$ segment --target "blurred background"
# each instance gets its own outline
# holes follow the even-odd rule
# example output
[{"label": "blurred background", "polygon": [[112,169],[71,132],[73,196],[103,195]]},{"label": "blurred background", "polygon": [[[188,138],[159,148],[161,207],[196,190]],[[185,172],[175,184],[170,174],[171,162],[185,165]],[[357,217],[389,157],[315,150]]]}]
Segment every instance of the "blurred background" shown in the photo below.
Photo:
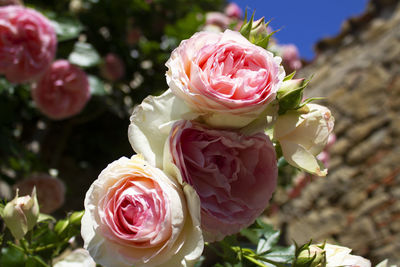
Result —
[{"label": "blurred background", "polygon": [[[386,258],[400,264],[400,138],[400,13],[399,2],[395,0],[279,1],[236,1],[235,6],[223,0],[61,0],[33,0],[22,3],[39,11],[51,20],[58,36],[57,59],[66,59],[83,69],[89,75],[91,99],[79,114],[62,120],[51,120],[40,111],[31,96],[31,84],[12,84],[0,75],[0,197],[7,200],[13,197],[17,185],[29,192],[36,185],[42,207],[56,216],[64,216],[67,211],[83,209],[84,194],[92,182],[107,164],[123,156],[130,156],[134,153],[128,141],[127,132],[131,112],[146,96],[159,94],[168,88],[165,79],[165,63],[176,46],[199,30],[222,31],[229,28],[238,30],[247,11],[250,15],[255,10],[255,17],[270,20],[271,31],[278,30],[270,47],[273,52],[283,57],[287,73],[297,69],[297,77],[313,77],[306,95],[328,97],[321,102],[331,108],[336,120],[336,140],[326,152],[329,171],[327,178],[316,178],[290,171],[282,173],[280,187],[266,213],[268,220],[283,231],[283,242],[307,242],[311,237],[316,242],[326,240],[353,248],[355,253],[369,258],[375,263]],[[23,4],[16,0],[0,0],[0,5]]]}]

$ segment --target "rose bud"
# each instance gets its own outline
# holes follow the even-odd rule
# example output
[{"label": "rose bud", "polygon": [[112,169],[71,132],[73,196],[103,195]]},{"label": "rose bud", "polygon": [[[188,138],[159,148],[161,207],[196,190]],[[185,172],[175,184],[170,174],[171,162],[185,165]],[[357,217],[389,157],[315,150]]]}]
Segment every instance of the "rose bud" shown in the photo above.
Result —
[{"label": "rose bud", "polygon": [[189,185],[181,186],[159,169],[151,166],[139,156],[135,155],[130,159],[124,157],[108,165],[94,182],[87,193],[84,201],[85,213],[82,219],[81,235],[84,241],[84,246],[95,261],[105,267],[123,267],[162,266],[169,267],[192,266],[202,253],[204,244],[201,232],[199,218],[200,218],[199,201],[197,194]]},{"label": "rose bud", "polygon": [[303,108],[296,110],[289,110],[283,115],[279,116],[275,124],[273,136],[275,140],[279,141],[282,151],[284,157],[289,164],[293,166],[304,170],[307,172],[320,176],[325,176],[327,173],[327,169],[321,170],[321,167],[315,157],[323,150],[333,129],[334,123],[334,118],[328,108],[315,104],[306,104]]},{"label": "rose bud", "polygon": [[324,249],[326,256],[327,263],[326,266],[329,267],[337,267],[341,266],[352,267],[371,267],[371,262],[368,260],[360,256],[350,255],[351,249],[348,249],[350,248],[335,245],[327,244],[325,244]]},{"label": "rose bud", "polygon": [[122,78],[125,74],[125,67],[123,62],[121,58],[117,55],[113,53],[108,53],[105,58],[100,70],[103,77],[110,81],[116,81]]},{"label": "rose bud", "polygon": [[282,54],[281,53],[282,59],[282,64],[284,67],[287,73],[290,73],[301,68],[302,64],[300,58],[298,49],[295,45],[291,44],[287,44],[289,45],[282,45],[280,49]]},{"label": "rose bud", "polygon": [[6,225],[9,229],[14,237],[18,240],[24,237],[27,232],[32,229],[36,224],[37,220],[39,216],[39,207],[38,202],[36,196],[36,191],[35,187],[32,191],[31,196],[28,195],[20,197],[18,195],[18,191],[17,189],[16,197],[11,201],[7,203],[1,215]]},{"label": "rose bud", "polygon": [[229,3],[226,7],[224,12],[228,17],[232,17],[238,19],[240,19],[242,16],[242,11],[240,7],[235,3]]},{"label": "rose bud", "polygon": [[253,223],[258,216],[264,211],[276,187],[277,175],[277,166],[275,150],[268,136],[262,133],[246,136],[235,131],[219,130],[211,129],[195,122],[183,120],[175,123],[172,129],[170,138],[166,143],[168,147],[165,152],[164,170],[178,178],[182,184],[188,183],[193,186],[200,198],[201,206],[201,223],[205,240],[210,242],[220,240],[229,235],[234,234]]},{"label": "rose bud", "polygon": [[85,72],[76,66],[72,65],[66,60],[59,60],[54,62],[45,74],[41,78],[33,88],[32,92],[32,96],[36,104],[40,111],[50,118],[57,120],[66,118],[78,114],[83,109],[90,97],[90,88],[88,78]]},{"label": "rose bud", "polygon": [[310,245],[302,251],[300,253],[296,260],[294,266],[298,266],[319,267],[325,267],[326,265],[326,260],[325,251],[321,248],[318,246],[314,245]]},{"label": "rose bud", "polygon": [[15,185],[14,184],[14,188],[19,188],[19,192],[24,195],[32,191],[33,188],[36,188],[37,196],[38,201],[41,208],[41,212],[48,214],[52,213],[58,209],[64,204],[65,196],[65,187],[63,182],[59,179],[53,177],[45,173],[38,173],[40,174],[35,174],[27,178],[22,180]]},{"label": "rose bud", "polygon": [[167,82],[174,94],[185,101],[193,111],[203,114],[203,118],[207,124],[217,127],[228,127],[237,128],[245,126],[256,119],[276,97],[277,90],[281,86],[285,73],[280,65],[281,59],[273,56],[271,52],[253,44],[237,32],[227,30],[223,33],[203,32],[196,33],[189,39],[182,42],[172,53],[166,64],[168,68],[167,74]]},{"label": "rose bud", "polygon": [[9,81],[15,83],[20,83],[35,80],[47,70],[54,58],[57,44],[56,34],[49,20],[39,13],[31,9],[15,5],[10,6],[0,7],[0,74],[4,74]]}]

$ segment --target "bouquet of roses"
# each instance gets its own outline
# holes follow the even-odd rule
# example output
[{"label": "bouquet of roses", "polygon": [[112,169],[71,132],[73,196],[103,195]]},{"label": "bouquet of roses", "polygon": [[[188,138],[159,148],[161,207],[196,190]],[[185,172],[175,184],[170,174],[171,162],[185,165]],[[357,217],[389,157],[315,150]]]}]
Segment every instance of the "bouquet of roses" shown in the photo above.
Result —
[{"label": "bouquet of roses", "polygon": [[131,158],[121,158],[108,165],[87,192],[85,200],[85,214],[82,219],[82,235],[85,245],[95,261],[105,266],[192,266],[203,253],[204,242],[218,241],[251,225],[264,211],[276,187],[278,172],[277,161],[282,155],[291,165],[317,175],[324,176],[326,171],[315,156],[322,151],[333,128],[334,120],[328,108],[315,104],[309,104],[310,100],[302,101],[302,92],[308,82],[303,79],[293,79],[294,73],[287,76],[281,64],[281,58],[266,50],[271,34],[252,33],[252,18],[237,32],[227,30],[223,33],[199,32],[183,42],[172,53],[167,63],[168,70],[166,76],[169,89],[160,96],[150,96],[134,109],[128,134],[131,145],[137,154]]}]

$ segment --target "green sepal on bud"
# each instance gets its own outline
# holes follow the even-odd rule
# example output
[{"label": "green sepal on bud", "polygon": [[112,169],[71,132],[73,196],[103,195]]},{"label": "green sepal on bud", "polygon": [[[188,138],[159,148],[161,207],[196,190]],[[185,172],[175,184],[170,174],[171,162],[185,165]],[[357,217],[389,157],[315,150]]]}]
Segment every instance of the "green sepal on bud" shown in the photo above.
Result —
[{"label": "green sepal on bud", "polygon": [[29,195],[20,197],[18,195],[18,188],[17,190],[15,198],[6,204],[0,215],[1,215],[6,225],[9,229],[13,236],[18,240],[23,238],[27,232],[33,229],[37,222],[39,217],[39,206],[36,193],[36,188],[34,188],[30,197]]},{"label": "green sepal on bud", "polygon": [[295,259],[292,266],[297,267],[325,267],[327,263],[326,256],[326,254],[324,250],[324,244],[320,245],[312,245],[310,240],[310,242],[299,247],[296,245]]},{"label": "green sepal on bud", "polygon": [[268,26],[270,22],[271,21],[269,21],[265,23],[264,17],[256,21],[254,21],[254,11],[249,21],[247,21],[247,10],[246,12],[244,22],[239,32],[252,43],[265,49],[267,48],[271,37],[271,36],[278,31],[276,31],[269,33],[268,32]]},{"label": "green sepal on bud", "polygon": [[301,107],[301,103],[303,98],[303,92],[305,88],[308,84],[310,80],[305,80],[304,78],[300,79],[292,79],[294,72],[285,78],[281,87],[277,93],[277,98],[279,102],[279,115],[285,114],[287,110],[295,110]]}]

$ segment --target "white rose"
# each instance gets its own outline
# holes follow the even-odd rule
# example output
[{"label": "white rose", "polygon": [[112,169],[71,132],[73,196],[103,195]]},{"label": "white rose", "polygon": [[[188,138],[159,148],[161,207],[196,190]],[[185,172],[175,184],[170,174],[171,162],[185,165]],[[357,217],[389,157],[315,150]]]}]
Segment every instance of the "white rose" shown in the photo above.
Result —
[{"label": "white rose", "polygon": [[96,267],[96,263],[94,261],[90,256],[88,251],[84,249],[80,248],[82,249],[77,249],[73,251],[57,262],[52,266],[56,267]]},{"label": "white rose", "polygon": [[351,249],[350,249],[346,247],[328,244],[325,244],[324,251],[325,249],[327,263],[326,267],[337,267],[341,266],[358,267],[371,267],[371,262],[368,260],[360,256],[350,255]]},{"label": "white rose", "polygon": [[334,119],[329,109],[323,106],[315,104],[309,104],[298,110],[290,110],[283,115],[278,117],[274,129],[273,138],[279,142],[281,146],[283,155],[287,162],[293,166],[304,170],[312,174],[320,176],[324,176],[328,173],[326,169],[322,169],[316,157],[324,148],[327,143],[329,136],[333,129],[334,123]]},{"label": "white rose", "polygon": [[82,226],[81,233],[84,240],[84,246],[96,262],[106,267],[159,266],[167,267],[192,266],[202,253],[204,244],[200,226],[200,203],[197,195],[191,186],[185,184],[183,188],[165,174],[161,170],[151,166],[139,156],[135,155],[130,159],[123,157],[107,166],[91,186],[85,197],[85,213],[82,219]]}]

